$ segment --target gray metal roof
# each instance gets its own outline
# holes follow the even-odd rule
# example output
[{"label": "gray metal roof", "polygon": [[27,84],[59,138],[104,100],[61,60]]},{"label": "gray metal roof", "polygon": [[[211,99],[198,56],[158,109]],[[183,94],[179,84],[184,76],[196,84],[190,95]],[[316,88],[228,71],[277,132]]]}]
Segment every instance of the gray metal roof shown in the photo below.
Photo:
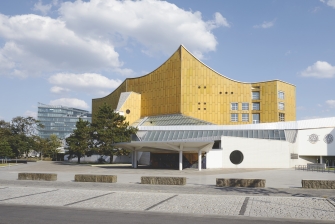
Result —
[{"label": "gray metal roof", "polygon": [[183,141],[210,141],[221,140],[221,136],[223,136],[249,138],[267,139],[274,140],[279,140],[286,141],[286,136],[284,130],[178,130],[173,131],[147,131],[140,139],[140,141],[149,142],[156,142]]},{"label": "gray metal roof", "polygon": [[180,114],[172,114],[168,115],[152,116],[142,118],[133,123],[132,126],[138,127],[149,126],[179,126],[200,125],[212,125],[214,124],[204,121],[190,117]]}]

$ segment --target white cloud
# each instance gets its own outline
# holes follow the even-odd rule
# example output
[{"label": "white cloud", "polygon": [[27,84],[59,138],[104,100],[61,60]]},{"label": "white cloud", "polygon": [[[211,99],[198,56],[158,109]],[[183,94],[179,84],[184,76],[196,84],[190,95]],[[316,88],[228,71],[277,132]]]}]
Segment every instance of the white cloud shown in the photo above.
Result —
[{"label": "white cloud", "polygon": [[[113,68],[119,68],[122,64],[118,58],[118,53],[114,50],[114,46],[110,44],[107,40],[101,40],[83,36],[78,34],[67,28],[65,22],[57,19],[35,15],[23,15],[10,17],[0,14],[0,36],[8,41],[0,51],[0,70],[1,74],[7,74],[25,76],[32,74],[38,74],[44,72],[51,72],[63,70],[80,72],[95,70],[107,70]],[[6,62],[10,65],[6,68],[2,65]]]},{"label": "white cloud", "polygon": [[329,107],[334,108],[335,108],[335,100],[327,100],[326,103]]},{"label": "white cloud", "polygon": [[210,30],[213,29],[217,28],[221,26],[228,27],[230,27],[230,25],[227,20],[227,19],[223,17],[220,13],[216,12],[214,15],[214,20],[211,20],[206,22],[208,27]]},{"label": "white cloud", "polygon": [[275,21],[264,21],[263,23],[258,25],[254,25],[253,28],[261,28],[266,29],[271,27],[274,26]]},{"label": "white cloud", "polygon": [[42,0],[39,0],[38,2],[34,4],[34,6],[33,10],[35,11],[39,11],[44,15],[45,15],[51,10],[52,6],[51,4],[47,4],[43,5]]},{"label": "white cloud", "polygon": [[50,91],[53,93],[57,93],[58,94],[66,92],[69,92],[70,90],[71,89],[63,88],[58,86],[55,86],[51,87]]},{"label": "white cloud", "polygon": [[317,61],[317,62],[312,65],[313,66],[308,66],[305,70],[300,73],[301,76],[306,77],[326,78],[331,78],[335,77],[335,66],[333,66],[327,62],[323,61]]},{"label": "white cloud", "polygon": [[78,1],[72,2],[66,2],[62,4],[59,10],[61,20],[66,22],[67,27],[83,35],[88,35],[103,39],[108,40],[114,44],[125,44],[129,39],[134,40],[145,46],[144,52],[163,52],[169,54],[181,44],[185,44],[188,49],[197,56],[201,58],[205,52],[214,51],[217,44],[215,37],[211,30],[222,26],[229,27],[227,20],[218,12],[214,14],[214,20],[206,21],[203,20],[200,12],[185,11],[175,5],[165,1],[145,0],[140,1],[92,0],[89,2]]},{"label": "white cloud", "polygon": [[331,7],[335,8],[335,0],[320,0],[320,2],[324,3]]},{"label": "white cloud", "polygon": [[37,113],[38,112],[34,111],[27,110],[24,114],[24,116],[28,117],[28,116],[32,117],[36,119],[37,117]]},{"label": "white cloud", "polygon": [[40,14],[46,15],[48,14],[53,6],[58,6],[59,3],[58,0],[51,0],[53,1],[49,4],[43,4],[43,1],[42,0],[38,0],[38,2],[34,4],[33,10],[36,11],[38,11],[42,13]]},{"label": "white cloud", "polygon": [[89,108],[88,104],[84,101],[79,99],[73,98],[59,98],[61,99],[52,100],[48,103],[51,105],[55,105],[60,106],[58,105],[65,106],[76,108],[87,109]]},{"label": "white cloud", "polygon": [[64,72],[74,73],[95,72],[114,72],[129,76],[135,75],[131,69],[122,67],[123,63],[119,61],[119,56],[114,47],[126,46],[130,43],[137,48],[139,43],[141,50],[149,55],[161,52],[171,54],[180,44],[184,44],[196,57],[203,58],[204,53],[215,50],[218,43],[212,31],[217,28],[230,26],[227,20],[218,11],[214,15],[213,20],[205,21],[199,11],[193,12],[182,9],[171,3],[165,1],[151,0],[134,1],[100,0],[65,2],[54,0],[45,4],[40,0],[34,5],[34,9],[46,14],[54,7],[58,7],[58,18],[53,18],[31,14],[12,16],[0,15],[0,36],[5,42],[0,51],[0,75],[4,75],[24,77],[44,74],[46,75]]},{"label": "white cloud", "polygon": [[57,93],[61,93],[65,90],[70,90],[80,92],[92,93],[101,95],[109,92],[117,87],[121,84],[121,80],[110,79],[106,77],[99,74],[93,73],[76,74],[68,73],[60,73],[49,77],[48,82],[56,86],[51,88],[51,92]]}]

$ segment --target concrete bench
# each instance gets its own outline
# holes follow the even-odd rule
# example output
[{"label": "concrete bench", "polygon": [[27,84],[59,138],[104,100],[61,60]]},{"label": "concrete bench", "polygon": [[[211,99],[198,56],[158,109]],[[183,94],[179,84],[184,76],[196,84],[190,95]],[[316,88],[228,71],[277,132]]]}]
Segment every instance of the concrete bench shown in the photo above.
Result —
[{"label": "concrete bench", "polygon": [[35,180],[52,181],[56,181],[57,179],[57,174],[51,173],[18,173],[18,180]]},{"label": "concrete bench", "polygon": [[241,179],[217,178],[216,181],[216,186],[219,187],[257,187],[264,188],[265,186],[266,180],[264,179]]},{"label": "concrete bench", "polygon": [[302,188],[322,189],[335,189],[335,180],[302,180]]},{"label": "concrete bench", "polygon": [[141,184],[145,184],[162,185],[185,185],[186,183],[186,177],[162,177],[146,176],[142,176],[141,179]]},{"label": "concrete bench", "polygon": [[100,175],[82,174],[76,174],[74,178],[75,180],[75,182],[95,182],[112,183],[116,183],[117,181],[117,176],[115,175]]}]

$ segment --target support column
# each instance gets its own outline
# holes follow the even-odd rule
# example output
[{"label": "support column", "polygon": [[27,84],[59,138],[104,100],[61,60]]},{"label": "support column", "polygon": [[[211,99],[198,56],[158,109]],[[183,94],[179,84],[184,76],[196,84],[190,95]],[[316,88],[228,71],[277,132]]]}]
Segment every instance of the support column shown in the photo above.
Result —
[{"label": "support column", "polygon": [[183,163],[182,156],[183,158],[182,154],[182,151],[179,151],[179,169],[180,171],[183,170]]},{"label": "support column", "polygon": [[201,171],[201,167],[202,161],[201,154],[202,156],[201,149],[198,153],[198,170]]},{"label": "support column", "polygon": [[134,156],[135,158],[135,151],[132,151],[132,167],[135,168],[135,161],[134,163],[135,159]]},{"label": "support column", "polygon": [[324,163],[323,162],[323,158],[324,157],[320,156],[320,164]]},{"label": "support column", "polygon": [[137,151],[134,151],[134,168],[137,169]]}]

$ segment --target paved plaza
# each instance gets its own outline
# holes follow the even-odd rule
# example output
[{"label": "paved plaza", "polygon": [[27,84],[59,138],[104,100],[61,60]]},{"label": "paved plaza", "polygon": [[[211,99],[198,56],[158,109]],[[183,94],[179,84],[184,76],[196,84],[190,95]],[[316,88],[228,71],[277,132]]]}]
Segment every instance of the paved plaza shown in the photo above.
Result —
[{"label": "paved plaza", "polygon": [[[75,208],[155,212],[206,215],[256,217],[302,219],[335,221],[335,190],[301,189],[301,179],[335,179],[335,173],[322,173],[302,171],[296,171],[292,169],[227,169],[198,171],[191,169],[181,171],[175,170],[154,170],[142,168],[138,169],[133,169],[125,165],[98,167],[83,165],[67,164],[59,162],[37,162],[8,167],[0,168],[0,204],[6,205],[29,205],[70,207]],[[220,188],[215,186],[216,177],[253,178],[266,178],[266,188]],[[187,176],[187,185],[180,186],[143,185],[139,184],[141,176],[159,176]],[[74,175],[79,173],[96,174],[113,174],[118,176],[118,182],[113,184],[101,183],[83,183],[73,182]],[[40,181],[20,181],[16,179],[19,172],[46,172],[58,174],[58,180],[54,182]]]}]

